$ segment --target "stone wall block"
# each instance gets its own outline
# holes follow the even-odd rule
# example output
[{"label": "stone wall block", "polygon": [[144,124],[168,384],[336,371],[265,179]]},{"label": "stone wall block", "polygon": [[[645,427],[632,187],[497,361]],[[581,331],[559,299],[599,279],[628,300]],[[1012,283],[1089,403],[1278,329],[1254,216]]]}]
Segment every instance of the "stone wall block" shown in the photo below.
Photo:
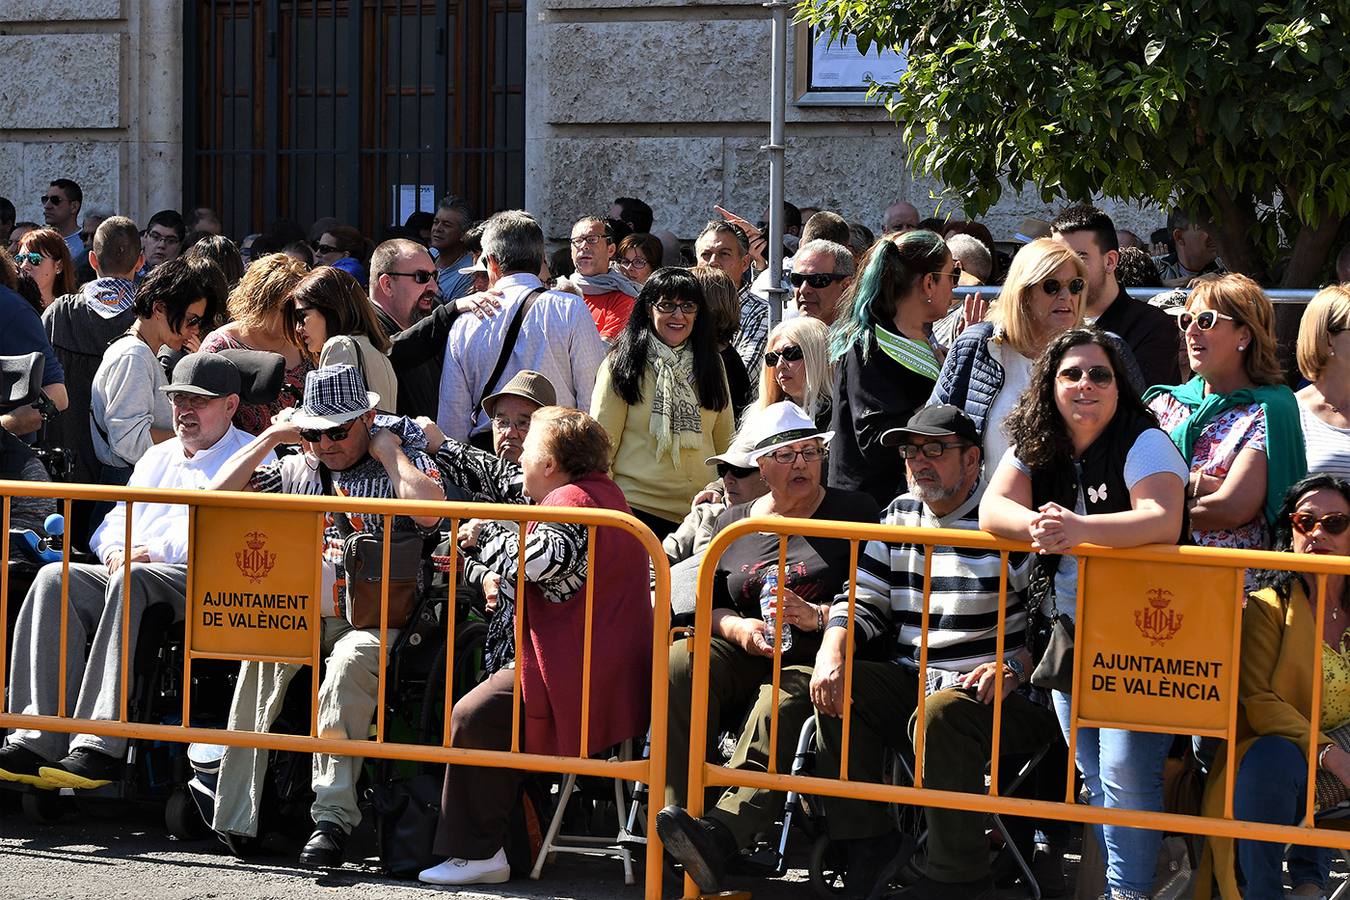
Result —
[{"label": "stone wall block", "polygon": [[13,22],[80,21],[99,21],[123,19],[122,0],[0,0],[0,23]]},{"label": "stone wall block", "polygon": [[22,143],[23,163],[23,179],[15,195],[10,195],[16,206],[19,220],[43,221],[39,199],[54,179],[64,177],[74,180],[82,187],[85,209],[92,205],[109,206],[120,210],[118,201],[121,178],[121,154],[117,142],[69,141],[53,143]]},{"label": "stone wall block", "polygon": [[0,92],[0,120],[10,129],[83,129],[119,128],[123,124],[116,98],[120,95],[122,82],[122,36],[114,34],[82,34],[78,35],[46,35],[0,36],[0,59],[5,60],[5,90]]},{"label": "stone wall block", "polygon": [[[730,122],[764,119],[768,112],[766,69],[769,51],[769,26],[763,21],[730,21],[641,22],[545,24],[536,29],[546,49],[541,78],[532,76],[529,84],[546,95],[542,105],[549,122],[556,124]],[[602,67],[585,62],[599,54],[607,59]],[[764,90],[742,90],[742,86],[764,83]]]},{"label": "stone wall block", "polygon": [[618,196],[638,196],[653,207],[655,229],[671,229],[684,238],[712,215],[712,205],[720,203],[723,174],[722,139],[691,137],[687,138],[560,138],[545,140],[540,157],[546,163],[532,176],[541,179],[539,195],[543,203],[534,211],[551,239],[566,238],[574,221],[587,213],[606,214],[610,200]]}]

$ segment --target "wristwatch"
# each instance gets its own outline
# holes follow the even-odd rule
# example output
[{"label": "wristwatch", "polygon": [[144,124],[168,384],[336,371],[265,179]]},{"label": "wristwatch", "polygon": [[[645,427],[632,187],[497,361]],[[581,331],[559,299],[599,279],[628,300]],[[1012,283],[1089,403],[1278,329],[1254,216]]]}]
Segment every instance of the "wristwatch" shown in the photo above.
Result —
[{"label": "wristwatch", "polygon": [[1007,667],[1017,679],[1019,685],[1026,683],[1026,674],[1025,667],[1021,660],[1015,657],[1009,657],[1004,660],[1004,663]]}]

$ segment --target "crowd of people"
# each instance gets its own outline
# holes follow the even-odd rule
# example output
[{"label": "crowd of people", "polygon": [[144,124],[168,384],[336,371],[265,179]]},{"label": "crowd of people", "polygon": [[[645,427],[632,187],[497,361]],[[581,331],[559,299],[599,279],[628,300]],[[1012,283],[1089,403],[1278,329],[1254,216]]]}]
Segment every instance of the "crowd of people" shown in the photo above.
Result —
[{"label": "crowd of people", "polygon": [[[988,758],[1068,742],[1070,687],[1031,684],[1047,642],[1081,607],[1075,545],[1179,544],[1346,555],[1350,545],[1350,285],[1325,287],[1305,307],[1297,339],[1298,391],[1280,365],[1272,302],[1251,278],[1226,272],[1207,221],[1177,214],[1157,255],[1095,207],[1071,205],[1008,255],[981,223],[926,220],[906,201],[886,208],[880,236],[827,210],[792,210],[781,284],[767,275],[765,229],[720,209],[687,249],[634,197],[574,223],[564,249],[550,256],[540,223],[519,209],[476,220],[467,202],[448,196],[428,221],[377,244],[337,220],[278,225],[233,243],[211,210],[80,220],[80,186],[58,178],[43,199],[46,224],[13,223],[13,206],[0,200],[0,355],[43,354],[45,404],[4,415],[6,473],[40,479],[31,451],[58,447],[72,459],[71,480],[113,485],[563,506],[631,512],[665,543],[676,614],[712,607],[708,746],[690,747],[692,662],[683,644],[671,646],[667,790],[657,824],[669,854],[708,892],[783,808],[772,791],[737,787],[718,794],[700,819],[686,813],[689,754],[717,759],[728,731],[730,768],[788,770],[803,723],[817,720],[817,775],[837,773],[844,750],[840,714],[851,703],[850,778],[880,781],[884,748],[910,755],[922,674],[925,786],[980,792]],[[593,753],[648,731],[652,597],[637,542],[611,529],[536,522],[525,532],[471,519],[451,536],[489,613],[483,677],[453,709],[453,746],[509,749],[515,667],[522,669],[523,750],[551,754]],[[170,504],[136,503],[128,542],[124,507],[77,503],[67,534],[88,562],[71,564],[65,616],[60,564],[41,569],[23,601],[12,637],[9,712],[116,719],[121,655],[149,604],[186,605],[187,509]],[[1350,744],[1327,736],[1350,719],[1350,584],[1331,576],[1324,634],[1314,635],[1315,591],[1297,574],[1250,570],[1244,621],[1237,815],[1287,825],[1302,821],[1308,743],[1327,777],[1350,786]],[[365,739],[375,713],[382,656],[378,620],[351,567],[363,534],[383,537],[383,517],[325,517],[319,736]],[[429,883],[454,886],[507,880],[506,831],[523,773],[448,765]],[[742,536],[716,562],[712,597],[696,598],[694,574],[718,531],[751,515],[982,530],[1031,545],[1007,557],[968,548],[868,541],[852,569],[847,540],[794,536]],[[1189,737],[1084,727],[1074,745],[1085,801],[1111,809],[1162,810],[1165,762]],[[118,738],[13,730],[0,749],[0,780],[87,790],[120,778],[127,746]],[[925,872],[901,897],[991,898],[998,878],[981,814],[930,808]],[[843,848],[849,891],[863,898],[894,875],[899,846],[891,818],[878,803],[827,798],[826,827]],[[315,754],[313,829],[300,860],[336,867],[362,814],[356,793],[359,759]],[[1282,897],[1283,847],[1212,840],[1203,870],[1225,897]],[[221,760],[213,829],[242,840],[256,836],[267,752],[232,746]],[[1110,824],[1097,829],[1109,898],[1150,897],[1162,835]],[[243,662],[228,713],[232,729],[267,730],[297,666]],[[448,524],[435,516],[392,518],[389,577],[415,591],[420,559]],[[1042,821],[1032,866],[1046,896],[1064,888],[1065,826]],[[1296,894],[1324,892],[1330,861],[1325,852],[1293,847],[1287,866]],[[594,590],[592,685],[581,685],[583,596]],[[1210,777],[1206,808],[1221,808],[1225,753],[1196,750]],[[1319,642],[1325,663],[1320,721],[1310,712],[1312,659]],[[856,595],[852,696],[844,696],[850,593]],[[580,694],[597,686],[606,694],[581,735]],[[919,672],[924,588],[932,594],[926,672]],[[781,641],[777,745],[771,743],[775,643]],[[1002,658],[996,652],[1002,580],[1007,579]],[[993,705],[1003,704],[1001,747],[992,747]],[[1182,287],[1145,300],[1129,286]],[[780,289],[788,294],[779,323],[769,313]],[[65,675],[54,652],[67,626]]]}]

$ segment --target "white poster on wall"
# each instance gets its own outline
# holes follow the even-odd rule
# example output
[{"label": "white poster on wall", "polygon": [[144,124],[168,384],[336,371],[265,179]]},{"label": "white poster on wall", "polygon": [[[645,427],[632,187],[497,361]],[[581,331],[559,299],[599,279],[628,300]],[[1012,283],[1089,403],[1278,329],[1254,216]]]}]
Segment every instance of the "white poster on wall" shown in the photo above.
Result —
[{"label": "white poster on wall", "polygon": [[866,91],[874,82],[895,83],[906,69],[907,61],[904,53],[872,46],[865,54],[860,52],[853,37],[834,38],[809,28],[810,52],[805,89],[797,102],[816,103],[866,103]]},{"label": "white poster on wall", "polygon": [[391,208],[395,211],[394,220],[388,224],[400,227],[412,213],[420,211],[435,213],[437,206],[436,189],[434,185],[405,184],[392,186],[393,194]]}]

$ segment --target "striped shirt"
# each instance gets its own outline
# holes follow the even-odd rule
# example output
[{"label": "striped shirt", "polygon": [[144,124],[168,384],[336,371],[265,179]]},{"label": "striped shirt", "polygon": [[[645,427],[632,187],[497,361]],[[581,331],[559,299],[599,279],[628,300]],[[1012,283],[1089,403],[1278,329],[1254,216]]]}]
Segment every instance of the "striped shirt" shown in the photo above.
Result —
[{"label": "striped shirt", "polygon": [[1320,418],[1300,399],[1299,410],[1307,454],[1307,470],[1309,474],[1330,474],[1343,478],[1350,478],[1350,429],[1342,429],[1329,424]]},{"label": "striped shirt", "polygon": [[[932,548],[928,660],[931,669],[965,673],[995,658],[1001,561],[999,551],[938,545]],[[920,650],[926,548],[923,544],[870,541],[859,561],[856,577],[856,632],[859,643],[892,634],[897,641],[893,661],[917,669]],[[945,517],[937,517],[908,492],[892,502],[883,515],[882,525],[979,530],[978,509],[985,487],[983,480],[962,505]],[[1026,641],[1026,593],[1031,573],[1032,554],[1017,552],[1009,554],[1004,657],[1012,656]],[[830,609],[830,626],[847,627],[848,594],[847,586]]]}]

